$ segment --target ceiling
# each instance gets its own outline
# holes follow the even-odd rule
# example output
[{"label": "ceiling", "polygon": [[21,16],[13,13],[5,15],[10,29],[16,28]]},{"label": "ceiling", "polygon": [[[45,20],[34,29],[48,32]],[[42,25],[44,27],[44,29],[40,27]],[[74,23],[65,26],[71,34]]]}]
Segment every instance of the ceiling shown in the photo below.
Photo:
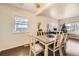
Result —
[{"label": "ceiling", "polygon": [[42,11],[41,15],[44,15],[53,19],[61,19],[73,17],[79,16],[79,4],[75,3],[61,3],[63,4],[58,3],[60,4],[55,4],[51,6],[51,7],[47,9],[43,12]]},{"label": "ceiling", "polygon": [[53,19],[62,19],[66,18],[79,16],[79,4],[77,3],[55,3],[48,5],[46,4],[48,3],[38,3],[40,4],[40,8],[36,8],[34,4],[35,3],[9,3],[11,4],[6,4],[6,5],[20,8],[24,9],[36,15],[37,12],[37,15],[45,16],[50,18]]},{"label": "ceiling", "polygon": [[[10,7],[15,7],[19,8],[24,9],[27,11],[32,12],[30,13],[35,13],[36,12],[38,8],[36,8],[34,3],[7,3],[3,5],[5,5],[12,6]],[[40,7],[43,7],[45,4],[46,3],[40,3]]]}]

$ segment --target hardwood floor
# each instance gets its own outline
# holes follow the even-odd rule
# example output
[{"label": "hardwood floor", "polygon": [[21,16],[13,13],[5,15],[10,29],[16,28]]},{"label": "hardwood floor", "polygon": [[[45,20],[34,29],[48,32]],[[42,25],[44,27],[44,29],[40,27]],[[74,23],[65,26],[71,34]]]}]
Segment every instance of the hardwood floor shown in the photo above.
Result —
[{"label": "hardwood floor", "polygon": [[20,47],[15,48],[4,51],[0,53],[0,56],[28,56],[29,52],[29,47],[20,46]]},{"label": "hardwood floor", "polygon": [[[0,56],[28,56],[29,54],[29,47],[20,46],[20,47],[15,48],[4,51],[0,52]],[[53,56],[52,52],[50,50],[49,52],[49,56]],[[59,56],[59,54],[60,53],[56,52],[56,56]],[[43,53],[42,53],[37,56],[43,56]]]}]

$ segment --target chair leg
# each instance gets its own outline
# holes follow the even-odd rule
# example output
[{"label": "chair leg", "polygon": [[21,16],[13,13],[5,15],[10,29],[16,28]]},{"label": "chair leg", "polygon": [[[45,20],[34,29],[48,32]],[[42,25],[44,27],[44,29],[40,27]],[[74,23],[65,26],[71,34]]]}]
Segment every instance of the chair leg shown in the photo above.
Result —
[{"label": "chair leg", "polygon": [[55,56],[55,50],[53,53],[53,56]]},{"label": "chair leg", "polygon": [[61,48],[60,46],[59,50],[60,56],[63,56],[62,46]]},{"label": "chair leg", "polygon": [[34,56],[36,56],[36,53],[34,53]]},{"label": "chair leg", "polygon": [[29,55],[30,57],[31,55],[31,50],[30,48]]}]

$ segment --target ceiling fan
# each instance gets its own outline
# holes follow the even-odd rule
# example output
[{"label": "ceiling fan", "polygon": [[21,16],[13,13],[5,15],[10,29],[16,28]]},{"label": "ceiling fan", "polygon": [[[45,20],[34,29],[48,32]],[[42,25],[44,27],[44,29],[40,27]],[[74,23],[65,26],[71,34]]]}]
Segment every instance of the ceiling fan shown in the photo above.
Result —
[{"label": "ceiling fan", "polygon": [[34,3],[34,5],[36,8],[40,8],[40,4],[38,3]]}]

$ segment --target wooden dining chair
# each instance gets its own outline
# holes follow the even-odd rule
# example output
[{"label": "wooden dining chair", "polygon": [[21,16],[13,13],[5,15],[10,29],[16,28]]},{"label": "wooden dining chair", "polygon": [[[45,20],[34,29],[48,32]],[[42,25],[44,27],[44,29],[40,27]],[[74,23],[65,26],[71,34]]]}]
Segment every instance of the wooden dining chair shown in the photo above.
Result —
[{"label": "wooden dining chair", "polygon": [[29,55],[30,57],[32,52],[34,55],[35,56],[40,53],[44,51],[43,46],[39,43],[37,43],[37,40],[38,38],[32,36],[31,38],[33,39],[31,39],[30,48]]},{"label": "wooden dining chair", "polygon": [[60,34],[56,34],[57,36],[57,38],[52,45],[51,45],[47,48],[54,53],[53,54],[55,57],[55,52],[59,50],[59,53],[61,57],[63,54],[61,44],[62,46],[62,43],[64,35],[63,33]]},{"label": "wooden dining chair", "polygon": [[62,47],[65,47],[68,39],[68,34],[66,33],[64,33],[64,37],[62,43]]}]

